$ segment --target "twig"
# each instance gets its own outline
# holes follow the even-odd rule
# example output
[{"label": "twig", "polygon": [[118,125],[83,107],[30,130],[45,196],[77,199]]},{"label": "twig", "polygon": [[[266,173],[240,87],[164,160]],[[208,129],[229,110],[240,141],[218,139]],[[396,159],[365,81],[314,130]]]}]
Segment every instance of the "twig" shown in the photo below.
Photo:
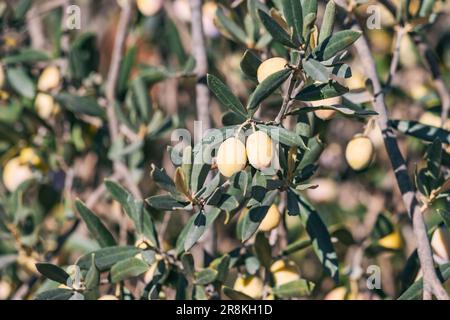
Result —
[{"label": "twig", "polygon": [[[366,72],[373,85],[375,94],[374,99],[374,109],[379,115],[377,120],[382,132],[386,149],[390,159],[403,200],[409,216],[411,218],[414,232],[417,241],[419,257],[424,274],[424,291],[430,291],[439,299],[445,300],[449,299],[448,295],[444,289],[436,274],[426,227],[421,213],[419,204],[414,192],[414,188],[407,171],[407,167],[399,148],[396,136],[392,129],[388,125],[388,114],[380,81],[377,74],[374,59],[369,48],[367,41],[363,35],[355,44],[362,63],[365,67]],[[354,29],[362,31],[360,25],[355,25]]]},{"label": "twig", "polygon": [[119,130],[118,121],[114,111],[115,93],[120,67],[120,65],[123,55],[127,33],[128,26],[131,19],[132,6],[130,1],[124,1],[118,24],[117,31],[115,38],[112,54],[110,66],[106,82],[106,97],[108,101],[107,111],[109,131],[112,141],[114,141],[118,138]]},{"label": "twig", "polygon": [[[115,112],[114,104],[116,103],[115,94],[123,53],[127,36],[128,26],[130,22],[133,9],[131,1],[124,1],[122,7],[113,48],[110,66],[107,77],[106,84],[107,114],[109,132],[111,141],[116,141],[119,137],[119,124]],[[113,163],[115,172],[119,173],[120,177],[124,179],[127,186],[135,197],[141,198],[141,192],[134,182],[127,166],[117,159]]]},{"label": "twig", "polygon": [[[283,102],[279,112],[274,121],[276,124],[280,124],[286,115],[295,100],[295,96],[301,91],[303,87],[305,82],[303,81],[300,82],[296,77],[296,72],[292,72],[288,79],[288,88],[283,98]],[[300,71],[302,64],[302,57],[300,57],[296,68]],[[305,76],[301,73],[302,77]]]},{"label": "twig", "polygon": [[291,102],[292,98],[292,93],[294,89],[296,84],[296,80],[294,77],[294,73],[293,73],[289,76],[288,83],[288,88],[285,93],[283,98],[283,102],[279,112],[275,119],[275,123],[279,124],[283,118],[283,117]]}]

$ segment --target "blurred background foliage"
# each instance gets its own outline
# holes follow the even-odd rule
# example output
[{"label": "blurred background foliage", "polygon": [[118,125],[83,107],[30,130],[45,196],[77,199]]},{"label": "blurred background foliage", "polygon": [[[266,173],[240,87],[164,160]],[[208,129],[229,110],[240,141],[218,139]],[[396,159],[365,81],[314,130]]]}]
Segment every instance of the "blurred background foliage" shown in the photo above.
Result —
[{"label": "blurred background foliage", "polygon": [[[71,266],[84,258],[84,278],[93,273],[89,253],[103,247],[83,223],[78,223],[83,205],[74,201],[79,197],[98,216],[120,245],[132,245],[140,240],[139,229],[123,212],[116,196],[102,187],[104,179],[111,177],[116,159],[125,164],[144,198],[161,193],[150,173],[152,163],[174,178],[175,170],[167,150],[173,128],[186,128],[193,133],[195,118],[195,61],[191,55],[190,10],[188,0],[153,1],[152,8],[133,10],[115,92],[114,110],[119,124],[120,135],[113,140],[108,130],[105,87],[118,26],[120,7],[116,1],[70,1],[81,9],[80,29],[70,30],[65,23],[64,1],[9,0],[0,2],[0,157],[2,180],[0,184],[0,299],[25,299],[58,287],[58,281],[45,280],[36,269],[36,262],[50,262],[60,266],[72,277],[76,273]],[[413,283],[418,271],[414,237],[378,127],[373,122],[356,121],[338,114],[330,122],[314,117],[315,129],[324,146],[315,175],[310,182],[318,188],[305,190],[306,197],[316,208],[329,230],[338,258],[341,277],[337,284],[324,273],[308,242],[305,230],[298,220],[282,212],[283,224],[266,235],[276,257],[289,257],[283,270],[295,270],[296,276],[314,283],[314,289],[302,282],[302,290],[308,290],[309,299],[321,299],[338,286],[335,298],[365,299],[397,298]],[[287,55],[286,48],[273,40],[263,28],[255,24],[247,1],[206,1],[203,6],[203,17],[209,72],[220,78],[241,101],[246,101],[255,84],[241,69],[241,59],[246,49],[251,49],[262,59]],[[392,119],[416,120],[428,126],[440,127],[441,102],[428,71],[411,36],[407,34],[401,39],[399,69],[386,97]],[[148,266],[133,265],[138,275],[143,274],[151,279],[121,279],[121,272],[98,278],[98,296],[109,294],[123,298],[136,297],[158,272],[162,274],[157,280],[168,285],[156,296],[169,299],[178,298],[176,269],[164,273],[160,262],[174,257],[164,255],[177,247],[177,239],[189,216],[183,211],[168,213],[146,206],[146,213],[152,217],[163,258],[143,257],[154,270],[147,272]],[[387,82],[398,20],[377,1],[352,1],[358,19],[367,19],[367,7],[375,4],[381,11],[381,29],[365,30],[373,53],[380,79]],[[221,214],[217,222],[217,251],[233,262],[237,255],[242,260],[223,282],[231,288],[238,274],[254,275],[262,267],[250,249],[244,248],[236,233],[237,218],[229,220]],[[450,80],[450,9],[448,1],[434,1],[433,17],[421,30],[441,63],[439,67],[447,84]],[[209,298],[210,269],[220,270],[221,260],[205,259],[200,241],[181,262],[185,272],[192,258],[198,271],[195,277],[196,299]],[[374,161],[366,171],[355,172],[345,163],[345,147],[354,135],[366,132],[375,147]],[[411,175],[426,162],[427,143],[409,135],[400,135],[398,140]],[[352,75],[344,84],[353,92],[370,93],[370,83],[366,81],[365,67],[350,48],[345,61],[351,68]],[[431,234],[439,223],[449,220],[445,201],[438,201],[425,215]],[[373,293],[363,288],[368,265],[380,265],[382,289]],[[258,112],[258,118],[269,121],[277,115],[282,97],[273,95]],[[213,98],[209,109],[213,127],[223,128],[223,107]],[[407,16],[415,16],[423,1],[392,1]],[[449,241],[441,252],[434,252],[443,264],[450,259]],[[446,146],[442,152],[443,171],[446,178],[450,160]],[[335,29],[340,29],[346,16],[344,11],[338,10]],[[318,21],[322,20],[326,1],[318,1]],[[241,298],[237,292],[228,288],[222,297]],[[58,275],[58,271],[44,269],[49,265],[41,265],[43,275]],[[268,7],[279,6],[279,1],[265,1]],[[124,256],[132,257],[139,252],[133,249]],[[448,119],[442,128],[450,130]],[[277,233],[281,240],[272,242]],[[109,281],[117,285],[100,285]]]}]

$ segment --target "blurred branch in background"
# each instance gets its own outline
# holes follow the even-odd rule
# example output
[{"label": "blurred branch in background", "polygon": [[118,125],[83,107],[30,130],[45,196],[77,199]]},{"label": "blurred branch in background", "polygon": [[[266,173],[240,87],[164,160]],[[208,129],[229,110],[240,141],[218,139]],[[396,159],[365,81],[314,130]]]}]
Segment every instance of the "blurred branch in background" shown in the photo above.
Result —
[{"label": "blurred branch in background", "polygon": [[[123,53],[128,32],[128,28],[133,10],[133,3],[130,1],[124,1],[123,3],[114,44],[110,66],[106,82],[107,113],[107,118],[109,131],[111,142],[117,141],[120,132],[119,129],[119,124],[115,112],[114,104],[116,103],[116,88],[119,74],[120,66],[123,57]],[[120,174],[120,176],[125,180],[126,184],[135,197],[142,198],[140,190],[132,179],[132,176],[125,164],[118,160],[114,160],[114,171]]]},{"label": "blurred branch in background", "polygon": [[[192,52],[196,62],[196,66],[194,71],[196,75],[196,101],[197,119],[201,126],[202,134],[206,131],[211,128],[211,123],[209,105],[210,100],[209,91],[206,81],[206,75],[208,71],[208,65],[205,40],[203,27],[202,10],[202,0],[189,0],[191,12],[191,25],[192,47]],[[204,237],[204,249],[209,255],[213,256],[217,249],[217,232],[215,228],[215,224],[213,224],[207,231]]]}]

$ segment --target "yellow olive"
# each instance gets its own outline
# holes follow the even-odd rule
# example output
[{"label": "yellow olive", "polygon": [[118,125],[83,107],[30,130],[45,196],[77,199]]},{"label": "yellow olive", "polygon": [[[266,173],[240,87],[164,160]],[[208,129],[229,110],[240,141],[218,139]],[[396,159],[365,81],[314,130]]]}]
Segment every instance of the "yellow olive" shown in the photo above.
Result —
[{"label": "yellow olive", "polygon": [[259,170],[265,169],[269,167],[272,161],[273,154],[272,147],[272,140],[265,132],[261,131],[256,131],[247,138],[246,147],[247,156],[250,164],[255,168]]},{"label": "yellow olive", "polygon": [[307,190],[307,194],[310,200],[315,203],[330,203],[336,200],[338,193],[338,188],[336,184],[332,179],[326,178],[317,178],[312,180],[310,184],[317,185],[317,188],[311,189],[313,188]]},{"label": "yellow olive", "polygon": [[247,161],[247,157],[245,147],[243,143],[239,139],[235,138],[229,138],[220,145],[218,150],[217,157],[217,163],[220,173],[226,177],[231,177],[235,173],[240,171],[244,169],[246,165]]},{"label": "yellow olive", "polygon": [[402,246],[402,239],[399,231],[395,231],[390,234],[382,238],[378,241],[378,244],[386,248],[391,249],[395,249],[393,250],[400,249]]},{"label": "yellow olive", "polygon": [[58,87],[61,81],[61,76],[60,71],[58,67],[53,65],[50,65],[45,68],[41,74],[38,80],[37,87],[40,91],[49,91]]},{"label": "yellow olive", "polygon": [[153,246],[152,245],[151,241],[145,237],[143,237],[139,239],[135,242],[135,247],[140,248],[138,249],[146,250]]},{"label": "yellow olive", "polygon": [[29,147],[26,147],[21,150],[19,154],[19,157],[21,164],[29,164],[35,166],[37,166],[41,164],[41,160],[39,156],[36,154],[35,150]]},{"label": "yellow olive", "polygon": [[54,100],[52,96],[46,93],[38,93],[36,97],[34,105],[37,113],[43,119],[48,119],[59,111],[59,108],[57,104]]},{"label": "yellow olive", "polygon": [[433,233],[431,241],[431,246],[433,250],[433,251],[439,258],[443,260],[442,262],[446,262],[450,261],[450,235],[448,230],[444,227],[438,227]]},{"label": "yellow olive", "polygon": [[[335,97],[331,98],[314,101],[310,101],[311,106],[316,107],[325,106],[329,106],[340,105],[342,102],[342,97]],[[313,113],[319,118],[325,121],[328,120],[332,119],[336,115],[336,111],[334,110],[330,110],[325,109],[321,110],[317,110]]]},{"label": "yellow olive", "polygon": [[336,111],[334,110],[330,110],[324,109],[322,110],[318,110],[314,111],[314,114],[320,119],[326,121],[332,119],[336,115]]},{"label": "yellow olive", "polygon": [[352,69],[352,76],[349,78],[345,79],[345,86],[349,88],[349,90],[355,90],[360,89],[365,87],[365,76],[360,72],[353,68]]},{"label": "yellow olive", "polygon": [[241,292],[254,299],[261,299],[263,294],[264,285],[262,280],[259,277],[255,276],[249,276],[247,277],[238,277],[235,282],[234,285],[234,290]]},{"label": "yellow olive", "polygon": [[270,270],[274,278],[275,284],[278,286],[297,280],[300,278],[299,272],[294,262],[291,261],[287,262],[283,260],[277,260],[271,265]]},{"label": "yellow olive", "polygon": [[119,300],[116,296],[112,295],[104,295],[99,298],[96,300]]},{"label": "yellow olive", "polygon": [[288,63],[286,59],[279,57],[276,57],[268,59],[261,63],[257,70],[257,78],[259,83],[263,82],[266,78],[275,73],[282,70],[286,67]]},{"label": "yellow olive", "polygon": [[276,228],[279,224],[281,219],[281,216],[277,206],[274,204],[272,204],[263,220],[262,221],[258,229],[263,232],[267,232],[272,230]]},{"label": "yellow olive", "polygon": [[0,282],[0,300],[7,300],[10,295],[12,291],[12,287],[10,282],[3,280],[1,281]]},{"label": "yellow olive", "polygon": [[352,169],[357,171],[366,169],[370,164],[373,158],[374,154],[374,147],[371,141],[368,137],[364,136],[355,136],[347,145],[345,155],[348,164]]},{"label": "yellow olive", "polygon": [[163,0],[138,0],[136,1],[137,7],[138,9],[141,14],[145,16],[152,16],[159,12],[161,9],[163,4]]},{"label": "yellow olive", "polygon": [[7,190],[11,192],[17,189],[18,186],[25,181],[33,177],[33,173],[29,164],[22,164],[20,157],[15,157],[7,162],[3,169],[3,182]]}]

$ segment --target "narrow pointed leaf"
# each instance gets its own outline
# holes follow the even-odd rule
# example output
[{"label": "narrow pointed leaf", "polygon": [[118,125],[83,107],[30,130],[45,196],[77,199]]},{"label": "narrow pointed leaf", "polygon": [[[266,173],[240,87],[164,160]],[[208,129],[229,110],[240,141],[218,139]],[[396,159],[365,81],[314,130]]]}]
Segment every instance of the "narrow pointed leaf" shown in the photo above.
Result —
[{"label": "narrow pointed leaf", "polygon": [[229,110],[233,112],[237,115],[241,117],[245,122],[247,115],[247,111],[239,100],[231,91],[225,84],[216,77],[208,73],[207,78],[208,87],[215,95],[220,102]]},{"label": "narrow pointed leaf", "polygon": [[301,136],[282,127],[265,125],[256,125],[259,129],[265,132],[274,140],[278,142],[287,146],[297,146],[307,150],[307,147],[304,142]]},{"label": "narrow pointed leaf", "polygon": [[303,30],[303,15],[301,3],[301,0],[282,0],[283,13],[285,18],[288,25],[293,31],[293,35],[299,43],[301,41]]},{"label": "narrow pointed leaf", "polygon": [[155,195],[157,196],[152,196],[146,199],[145,201],[152,207],[156,209],[163,210],[167,210],[171,211],[176,210],[180,210],[184,208],[188,205],[188,202],[180,202],[175,199],[170,195]]},{"label": "narrow pointed leaf", "polygon": [[49,279],[65,285],[66,285],[69,278],[70,277],[68,273],[59,267],[55,265],[48,263],[37,263],[36,266],[37,270],[43,275]]},{"label": "narrow pointed leaf", "polygon": [[265,79],[264,81],[257,86],[255,90],[250,97],[248,102],[247,109],[254,112],[262,101],[268,97],[277,89],[287,80],[291,73],[290,69],[286,68],[273,74]]},{"label": "narrow pointed leaf", "polygon": [[354,43],[361,35],[361,32],[352,30],[343,30],[345,31],[340,31],[330,36],[321,42],[314,52],[314,55],[321,61],[327,60],[331,58],[340,52],[344,50]]},{"label": "narrow pointed leaf", "polygon": [[100,272],[103,272],[108,270],[115,264],[120,261],[125,260],[134,256],[140,252],[140,250],[134,246],[111,246],[113,247],[108,247],[97,250],[84,255],[78,260],[77,265],[83,270],[87,270],[91,267],[92,259],[92,253],[96,254],[95,255],[95,263]]},{"label": "narrow pointed leaf", "polygon": [[76,292],[70,289],[56,288],[58,289],[53,289],[46,291],[37,294],[35,300],[69,300],[75,293]]},{"label": "narrow pointed leaf", "polygon": [[312,13],[313,14],[317,15],[317,11],[318,7],[317,0],[301,0],[302,11],[303,13],[303,17],[306,17],[307,15]]},{"label": "narrow pointed leaf", "polygon": [[264,198],[261,204],[253,206],[248,210],[247,214],[243,217],[240,237],[242,242],[247,241],[257,230],[262,221],[266,215],[270,207],[273,203],[275,197],[278,191],[272,191],[267,193]]},{"label": "narrow pointed leaf", "polygon": [[329,69],[323,65],[318,61],[313,59],[308,59],[303,61],[303,67],[307,75],[311,77],[313,80],[325,83],[329,80],[331,73]]},{"label": "narrow pointed leaf", "polygon": [[298,279],[273,288],[273,292],[277,297],[282,298],[299,298],[311,295],[315,285],[311,282],[304,279]]},{"label": "narrow pointed leaf", "polygon": [[306,87],[295,97],[296,100],[305,101],[313,101],[322,100],[339,96],[341,96],[348,92],[347,88],[334,81],[329,83],[321,84],[313,84]]},{"label": "narrow pointed leaf", "polygon": [[288,47],[294,48],[298,47],[292,42],[288,33],[271,17],[268,14],[261,10],[259,10],[258,13],[260,17],[261,21],[266,29],[273,38],[276,41]]},{"label": "narrow pointed leaf", "polygon": [[336,12],[336,6],[334,2],[334,0],[329,0],[327,4],[322,22],[319,35],[318,42],[319,43],[323,42],[325,39],[332,35],[335,20]]},{"label": "narrow pointed leaf", "polygon": [[88,229],[91,234],[97,241],[101,247],[105,247],[112,246],[116,245],[116,242],[111,234],[98,217],[88,208],[86,206],[80,199],[75,202],[75,206],[77,210],[86,224]]},{"label": "narrow pointed leaf", "polygon": [[300,218],[302,223],[305,227],[308,234],[312,242],[314,250],[323,267],[329,275],[333,278],[335,282],[338,282],[339,277],[337,256],[332,243],[330,235],[324,223],[315,209],[294,190],[291,189],[292,193],[297,195],[298,206],[300,213]]},{"label": "narrow pointed leaf", "polygon": [[244,30],[231,19],[225,15],[223,8],[219,7],[216,12],[216,14],[217,20],[221,27],[227,32],[229,36],[235,40],[244,44],[246,44],[247,40],[247,37]]},{"label": "narrow pointed leaf", "polygon": [[445,143],[450,144],[450,132],[441,128],[426,125],[416,121],[400,120],[390,120],[389,125],[393,128],[405,134],[427,141],[432,142],[437,139]]},{"label": "narrow pointed leaf", "polygon": [[240,65],[242,71],[249,77],[255,80],[256,80],[257,76],[257,70],[259,66],[262,62],[257,55],[250,50],[246,50],[241,60]]},{"label": "narrow pointed leaf", "polygon": [[127,259],[114,264],[111,269],[111,282],[116,283],[132,277],[135,277],[141,275],[149,269],[149,265],[141,259],[134,257]]}]

